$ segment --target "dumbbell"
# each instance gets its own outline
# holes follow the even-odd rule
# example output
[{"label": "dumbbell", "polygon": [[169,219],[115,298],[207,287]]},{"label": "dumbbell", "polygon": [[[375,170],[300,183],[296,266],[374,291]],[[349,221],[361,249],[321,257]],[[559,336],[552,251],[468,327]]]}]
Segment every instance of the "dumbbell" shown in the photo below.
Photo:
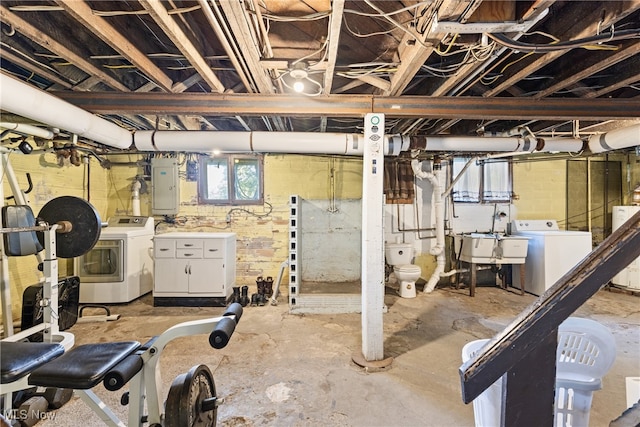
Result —
[{"label": "dumbbell", "polygon": [[27,401],[33,397],[43,397],[47,402],[47,407],[49,410],[58,409],[68,402],[73,395],[73,390],[69,389],[53,387],[48,387],[42,391],[38,391],[37,387],[31,387],[31,388],[19,391],[14,393],[13,404],[13,408],[19,408]]}]

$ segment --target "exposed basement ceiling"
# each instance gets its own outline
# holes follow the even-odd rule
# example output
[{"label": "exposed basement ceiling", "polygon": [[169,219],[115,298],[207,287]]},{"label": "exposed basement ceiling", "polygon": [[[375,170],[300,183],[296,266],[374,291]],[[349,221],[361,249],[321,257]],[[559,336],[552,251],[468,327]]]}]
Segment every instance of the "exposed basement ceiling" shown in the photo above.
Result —
[{"label": "exposed basement ceiling", "polygon": [[[21,1],[3,0],[0,6],[1,33],[0,64],[2,72],[18,78],[131,130],[165,129],[253,131],[356,132],[366,111],[384,112],[387,116],[387,133],[407,135],[475,135],[481,132],[502,132],[525,124],[536,134],[580,136],[606,131],[623,124],[636,123],[640,117],[640,1],[495,1],[483,0],[386,1],[366,0],[237,0]],[[306,85],[304,94],[294,93],[295,75]],[[3,113],[3,121],[21,121]]]}]

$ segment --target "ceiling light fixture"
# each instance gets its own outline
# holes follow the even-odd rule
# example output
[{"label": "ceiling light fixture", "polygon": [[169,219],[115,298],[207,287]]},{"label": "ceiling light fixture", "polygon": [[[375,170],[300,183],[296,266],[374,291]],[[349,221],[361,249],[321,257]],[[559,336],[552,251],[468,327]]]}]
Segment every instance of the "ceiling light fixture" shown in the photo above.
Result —
[{"label": "ceiling light fixture", "polygon": [[293,64],[290,71],[290,76],[295,79],[293,86],[294,91],[298,93],[302,93],[305,87],[303,80],[308,78],[308,74],[307,65],[305,61],[300,61]]}]

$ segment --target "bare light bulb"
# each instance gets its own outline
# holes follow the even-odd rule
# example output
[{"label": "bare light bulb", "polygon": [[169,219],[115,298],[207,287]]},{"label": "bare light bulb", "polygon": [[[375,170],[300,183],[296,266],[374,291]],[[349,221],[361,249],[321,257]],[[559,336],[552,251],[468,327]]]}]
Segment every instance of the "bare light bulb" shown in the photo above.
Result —
[{"label": "bare light bulb", "polygon": [[298,93],[302,93],[304,90],[304,83],[300,80],[296,80],[293,86],[294,91]]}]

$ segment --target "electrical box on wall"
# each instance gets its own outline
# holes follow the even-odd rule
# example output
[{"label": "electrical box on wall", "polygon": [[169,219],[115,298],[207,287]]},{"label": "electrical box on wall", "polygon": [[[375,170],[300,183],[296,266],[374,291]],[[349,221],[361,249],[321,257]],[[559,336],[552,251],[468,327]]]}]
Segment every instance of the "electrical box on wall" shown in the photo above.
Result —
[{"label": "electrical box on wall", "polygon": [[152,158],[151,163],[152,191],[152,215],[176,215],[179,210],[179,186],[178,163],[177,158]]}]

